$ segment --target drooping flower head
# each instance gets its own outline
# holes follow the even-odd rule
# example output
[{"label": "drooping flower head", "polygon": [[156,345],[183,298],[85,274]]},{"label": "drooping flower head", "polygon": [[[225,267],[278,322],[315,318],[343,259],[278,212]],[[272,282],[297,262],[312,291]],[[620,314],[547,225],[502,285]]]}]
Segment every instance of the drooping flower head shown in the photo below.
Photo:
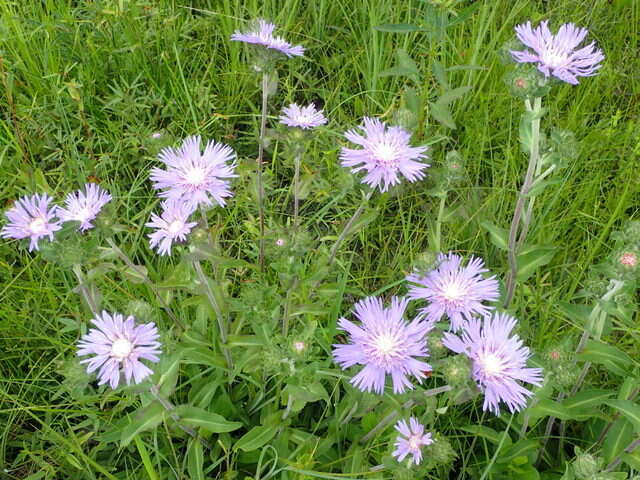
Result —
[{"label": "drooping flower head", "polygon": [[93,227],[92,222],[100,212],[103,206],[107,204],[112,198],[108,192],[96,184],[88,182],[85,186],[85,191],[80,190],[68,194],[65,200],[65,207],[58,207],[57,214],[62,222],[75,221],[80,222],[79,230],[84,231]]},{"label": "drooping flower head", "polygon": [[148,235],[150,239],[150,248],[157,248],[159,255],[170,255],[172,244],[179,241],[185,241],[186,237],[197,224],[197,222],[188,222],[189,216],[194,212],[194,207],[185,202],[178,200],[171,199],[166,201],[162,202],[162,212],[160,216],[154,213],[151,214],[151,221],[146,224],[147,227],[156,229],[156,231]]},{"label": "drooping flower head", "polygon": [[563,24],[556,34],[552,34],[548,26],[548,21],[543,21],[533,30],[530,20],[526,24],[522,24],[515,27],[518,39],[527,47],[533,50],[511,51],[513,58],[520,63],[536,63],[539,71],[547,77],[551,75],[565,82],[575,85],[579,83],[578,77],[593,76],[601,66],[600,62],[605,58],[602,51],[596,48],[593,42],[581,48],[577,48],[583,41],[588,33],[586,29],[577,27],[571,23]]},{"label": "drooping flower head", "polygon": [[364,126],[357,127],[362,131],[362,135],[356,128],[345,132],[345,137],[351,142],[361,146],[361,150],[343,147],[340,154],[341,163],[343,167],[351,168],[354,173],[365,169],[367,173],[361,182],[385,192],[389,187],[400,183],[400,175],[404,176],[410,183],[425,177],[424,171],[429,165],[419,161],[426,157],[427,146],[413,147],[409,144],[411,134],[402,127],[395,126],[389,127],[383,122],[377,119],[364,117]]},{"label": "drooping flower head", "polygon": [[351,379],[351,383],[362,391],[372,391],[378,394],[383,394],[386,376],[391,375],[394,393],[402,393],[407,389],[414,389],[408,377],[413,376],[420,381],[426,377],[426,373],[432,370],[430,365],[416,358],[428,356],[425,336],[433,325],[416,318],[408,324],[403,318],[408,301],[404,299],[393,298],[389,307],[384,309],[382,299],[375,297],[369,297],[355,304],[354,311],[356,317],[361,322],[360,326],[342,317],[338,322],[339,328],[347,332],[351,343],[334,345],[333,355],[337,363],[344,369],[357,365],[365,366]]},{"label": "drooping flower head", "polygon": [[484,394],[483,410],[488,410],[498,415],[501,401],[506,404],[511,413],[519,411],[526,406],[527,398],[533,395],[532,392],[523,387],[521,382],[540,386],[542,379],[542,368],[526,368],[527,361],[531,355],[528,348],[524,346],[518,335],[511,333],[516,324],[516,319],[504,313],[495,313],[491,316],[486,316],[482,319],[474,318],[465,323],[463,331],[459,337],[450,332],[446,332],[443,339],[443,344],[452,351],[468,356],[472,363],[472,375],[479,388]]},{"label": "drooping flower head", "polygon": [[132,379],[137,385],[154,372],[142,363],[142,359],[155,363],[159,361],[160,347],[158,331],[154,323],[140,324],[136,325],[134,316],[128,316],[125,320],[122,314],[103,312],[91,321],[97,328],[90,329],[88,333],[83,336],[78,344],[77,356],[93,355],[93,357],[85,359],[79,363],[87,363],[87,374],[98,370],[99,385],[108,383],[112,389],[117,388],[121,378],[121,370],[128,385]]},{"label": "drooping flower head", "polygon": [[279,118],[281,123],[290,127],[300,128],[305,130],[314,128],[326,124],[327,120],[323,113],[323,110],[316,110],[315,104],[311,104],[305,107],[301,107],[295,103],[293,103],[283,109],[283,113]]},{"label": "drooping flower head", "polygon": [[403,419],[396,424],[395,429],[401,434],[397,436],[396,441],[394,445],[396,448],[392,454],[401,463],[407,455],[411,454],[408,463],[410,467],[414,462],[417,466],[422,460],[422,447],[433,443],[432,434],[424,432],[424,427],[413,415],[409,420],[409,424]]},{"label": "drooping flower head", "polygon": [[305,49],[303,46],[294,46],[287,42],[281,36],[274,36],[273,32],[276,26],[262,19],[258,19],[254,27],[245,32],[236,31],[231,37],[231,41],[239,41],[255,45],[261,46],[265,48],[279,52],[288,57],[303,56]]},{"label": "drooping flower head", "polygon": [[5,213],[6,216],[9,221],[0,231],[0,235],[4,238],[20,239],[29,238],[30,240],[29,251],[39,250],[38,241],[44,237],[48,237],[50,241],[54,241],[54,232],[62,228],[59,221],[55,220],[57,212],[57,207],[53,207],[49,208],[52,198],[45,193],[41,195],[37,194],[30,196],[24,196],[17,200],[14,206]]},{"label": "drooping flower head", "polygon": [[162,191],[159,196],[171,199],[184,201],[195,207],[202,205],[209,206],[213,204],[212,199],[220,206],[225,206],[225,198],[232,196],[228,179],[238,176],[234,174],[236,153],[227,145],[213,141],[207,143],[202,154],[200,146],[201,140],[200,136],[191,136],[184,140],[181,147],[176,149],[170,147],[162,150],[159,154],[159,159],[167,166],[166,171],[159,168],[152,168],[150,176],[155,188]]},{"label": "drooping flower head", "polygon": [[415,273],[407,277],[408,281],[415,284],[411,286],[408,295],[409,299],[423,299],[430,303],[419,311],[430,321],[438,322],[445,314],[450,322],[450,329],[457,332],[462,326],[464,321],[472,318],[474,314],[486,315],[492,307],[484,305],[483,303],[497,300],[499,296],[498,283],[494,275],[486,279],[482,274],[488,272],[481,258],[472,257],[466,266],[462,266],[462,257],[452,253],[445,255],[439,254],[438,259],[439,263],[438,267],[425,274]]}]

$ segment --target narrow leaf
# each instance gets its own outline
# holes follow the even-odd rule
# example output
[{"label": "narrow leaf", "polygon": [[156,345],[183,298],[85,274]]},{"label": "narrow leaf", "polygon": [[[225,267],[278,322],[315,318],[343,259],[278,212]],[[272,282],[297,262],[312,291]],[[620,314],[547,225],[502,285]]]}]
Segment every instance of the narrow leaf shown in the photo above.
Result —
[{"label": "narrow leaf", "polygon": [[440,123],[447,127],[451,129],[456,129],[456,125],[451,113],[447,105],[436,103],[430,102],[430,113],[433,118]]},{"label": "narrow leaf", "polygon": [[471,86],[462,86],[464,87],[459,87],[446,91],[438,98],[437,103],[443,104],[447,105],[464,96],[467,92],[471,90]]},{"label": "narrow leaf", "polygon": [[162,405],[157,402],[154,402],[147,406],[137,410],[133,415],[133,421],[125,427],[122,430],[120,438],[121,446],[126,448],[138,433],[150,430],[156,427],[162,422],[165,411]]},{"label": "narrow leaf", "polygon": [[399,24],[383,24],[375,26],[374,30],[391,33],[408,33],[413,32],[424,31],[424,28],[416,25],[410,24],[406,24],[403,23]]},{"label": "narrow leaf", "polygon": [[205,479],[203,470],[204,462],[203,448],[201,442],[196,439],[192,439],[189,444],[187,455],[187,467],[190,479],[199,480],[203,480]]},{"label": "narrow leaf", "polygon": [[244,450],[242,451],[248,452],[260,448],[272,439],[278,431],[276,426],[258,426],[254,427],[250,430],[237,441],[234,448]]},{"label": "narrow leaf", "polygon": [[180,418],[181,422],[194,427],[200,427],[212,433],[221,433],[233,431],[241,427],[243,423],[237,422],[229,421],[220,415],[210,412],[201,408],[184,405],[176,406],[175,412]]},{"label": "narrow leaf", "polygon": [[606,402],[606,404],[617,410],[626,418],[632,423],[636,432],[640,434],[640,406],[629,400],[622,400],[614,399]]},{"label": "narrow leaf", "polygon": [[508,250],[508,233],[506,229],[501,228],[497,226],[491,222],[487,221],[483,221],[479,223],[481,227],[489,232],[491,241],[493,245],[502,250]]}]

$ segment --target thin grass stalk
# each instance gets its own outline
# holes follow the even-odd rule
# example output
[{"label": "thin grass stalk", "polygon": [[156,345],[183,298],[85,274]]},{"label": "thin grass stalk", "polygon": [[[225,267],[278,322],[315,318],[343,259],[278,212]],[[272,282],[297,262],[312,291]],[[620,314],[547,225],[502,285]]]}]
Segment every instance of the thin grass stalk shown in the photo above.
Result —
[{"label": "thin grass stalk", "polygon": [[265,222],[264,205],[263,165],[264,145],[266,126],[268,95],[268,84],[269,80],[267,72],[263,72],[261,85],[262,93],[262,98],[261,115],[258,152],[258,195],[259,213],[260,231],[259,254],[259,262],[261,271],[264,271]]},{"label": "thin grass stalk", "polygon": [[301,157],[301,153],[299,152],[295,154],[294,165],[294,219],[293,223],[294,225],[294,229],[297,230],[299,226],[299,182]]},{"label": "thin grass stalk", "polygon": [[355,223],[361,215],[365,207],[373,194],[373,190],[371,190],[364,196],[363,200],[358,208],[354,213],[345,226],[343,230],[333,246],[331,252],[329,260],[327,266],[330,267],[333,263],[335,259],[340,246],[348,234]]}]

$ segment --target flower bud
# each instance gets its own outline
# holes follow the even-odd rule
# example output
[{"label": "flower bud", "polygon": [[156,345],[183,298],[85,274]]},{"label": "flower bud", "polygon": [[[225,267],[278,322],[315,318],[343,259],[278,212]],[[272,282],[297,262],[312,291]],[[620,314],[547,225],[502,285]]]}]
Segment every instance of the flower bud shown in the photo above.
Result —
[{"label": "flower bud", "polygon": [[590,480],[594,478],[601,469],[602,460],[595,456],[585,452],[583,452],[578,448],[576,448],[576,457],[573,464],[574,473],[577,480]]},{"label": "flower bud", "polygon": [[448,385],[454,388],[467,386],[470,381],[471,377],[471,366],[469,358],[465,355],[456,355],[445,359],[444,358],[441,368],[443,376]]},{"label": "flower bud", "polygon": [[438,433],[435,433],[433,438],[434,442],[426,447],[425,448],[425,458],[429,458],[437,465],[446,465],[451,463],[457,456],[448,439]]}]

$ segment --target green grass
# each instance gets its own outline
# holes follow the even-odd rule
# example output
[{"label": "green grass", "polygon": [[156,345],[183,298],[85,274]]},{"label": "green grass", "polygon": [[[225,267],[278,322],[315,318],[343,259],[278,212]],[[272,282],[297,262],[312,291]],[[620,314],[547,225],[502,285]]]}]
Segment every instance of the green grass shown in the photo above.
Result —
[{"label": "green grass", "polygon": [[[626,219],[638,217],[640,154],[640,56],[640,5],[634,0],[555,1],[483,0],[472,18],[450,29],[444,44],[432,44],[424,33],[393,34],[373,30],[377,24],[419,22],[424,4],[419,0],[145,1],[92,2],[6,0],[0,3],[0,199],[5,207],[21,195],[43,190],[59,198],[94,177],[113,193],[119,218],[127,227],[119,243],[139,264],[148,266],[152,280],[160,282],[172,271],[173,260],[158,260],[147,244],[145,223],[157,203],[147,175],[160,145],[149,136],[159,130],[170,145],[193,132],[230,143],[238,152],[246,172],[256,155],[255,133],[259,124],[259,81],[243,60],[243,49],[228,38],[246,20],[262,15],[278,24],[286,37],[309,48],[305,60],[288,62],[281,70],[278,94],[271,100],[270,123],[273,127],[279,106],[291,101],[321,101],[332,122],[308,155],[308,173],[329,179],[312,191],[301,212],[313,230],[330,238],[354,211],[360,198],[352,187],[335,191],[347,177],[336,161],[344,130],[357,124],[363,115],[386,115],[398,101],[405,79],[378,75],[395,64],[395,49],[404,47],[418,63],[426,93],[440,88],[431,74],[434,59],[447,66],[476,65],[483,68],[449,73],[451,87],[470,85],[473,89],[453,108],[458,129],[450,130],[428,118],[424,138],[445,137],[432,147],[432,163],[439,164],[447,151],[455,148],[465,157],[468,180],[450,199],[443,231],[443,248],[482,255],[493,271],[502,274],[507,270],[506,253],[495,248],[478,222],[484,218],[507,229],[526,165],[516,134],[522,103],[508,94],[503,76],[508,67],[500,63],[499,50],[512,36],[515,23],[550,18],[554,25],[568,21],[587,26],[607,57],[600,74],[576,86],[558,86],[545,101],[544,126],[556,125],[574,132],[579,142],[579,158],[556,176],[562,180],[538,199],[530,242],[558,246],[554,259],[518,288],[512,310],[521,320],[529,343],[536,351],[581,328],[557,306],[575,299],[592,264],[601,262],[613,246],[609,237]],[[116,422],[138,403],[134,394],[101,406],[100,398],[74,395],[74,351],[79,325],[88,319],[75,288],[74,274],[4,241],[0,243],[0,467],[0,478],[153,478],[154,468],[159,478],[189,478],[179,443],[174,450],[159,447],[168,435],[165,426],[124,449],[94,440],[96,415],[104,422]],[[374,201],[379,215],[345,246],[339,262],[346,293],[334,299],[327,323],[349,310],[353,299],[383,289],[386,295],[405,292],[399,282],[428,245],[437,206],[420,183]],[[256,208],[248,180],[240,179],[235,187],[239,194],[213,223],[217,239],[226,255],[247,259],[255,252]],[[271,219],[283,220],[291,168],[280,144],[269,152],[267,212]],[[155,305],[151,290],[117,271],[98,279],[104,303],[117,311],[139,297]],[[295,469],[346,473],[357,479],[364,462],[324,464],[310,453],[305,464],[299,457]],[[633,324],[616,328],[610,339],[635,359],[640,354],[637,312]],[[206,477],[237,468],[238,458],[217,448],[218,457],[204,455]],[[176,290],[172,308],[184,318],[200,318],[208,314],[193,307],[184,291]],[[620,381],[593,369],[588,381],[595,386],[614,389]],[[333,403],[314,412],[320,417],[336,415],[340,396]],[[228,273],[233,295],[244,273]],[[190,381],[184,370],[177,395],[184,396]],[[153,308],[161,328],[170,328],[159,309]],[[300,428],[312,432],[311,419],[300,419]],[[477,414],[468,407],[457,412],[461,416]]]}]

